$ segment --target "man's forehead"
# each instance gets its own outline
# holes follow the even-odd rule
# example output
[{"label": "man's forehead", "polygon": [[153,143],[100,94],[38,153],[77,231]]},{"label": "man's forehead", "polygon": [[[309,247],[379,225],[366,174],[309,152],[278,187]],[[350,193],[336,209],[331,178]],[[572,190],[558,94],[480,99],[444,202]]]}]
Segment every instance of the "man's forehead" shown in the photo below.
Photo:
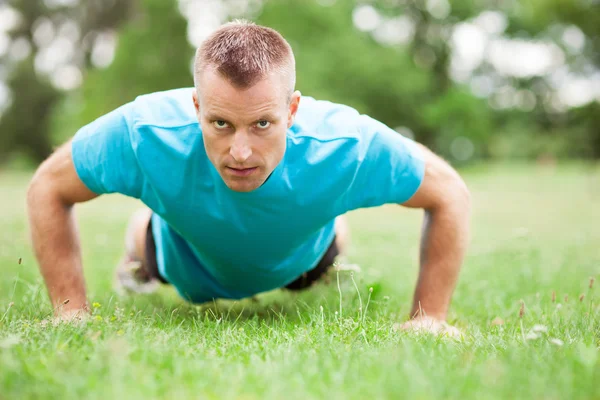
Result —
[{"label": "man's forehead", "polygon": [[248,107],[257,106],[271,108],[276,108],[281,106],[286,99],[286,94],[281,80],[277,75],[271,74],[259,80],[251,86],[244,88],[236,87],[231,81],[224,77],[216,71],[207,70],[200,78],[199,93],[198,92],[200,102],[205,108],[240,107]]},{"label": "man's forehead", "polygon": [[281,103],[279,96],[269,95],[255,95],[251,94],[243,95],[238,95],[234,93],[218,92],[219,93],[204,92],[200,97],[200,104],[205,113],[217,113],[227,111],[234,113],[241,113],[245,114],[255,112],[276,111],[281,107]]}]

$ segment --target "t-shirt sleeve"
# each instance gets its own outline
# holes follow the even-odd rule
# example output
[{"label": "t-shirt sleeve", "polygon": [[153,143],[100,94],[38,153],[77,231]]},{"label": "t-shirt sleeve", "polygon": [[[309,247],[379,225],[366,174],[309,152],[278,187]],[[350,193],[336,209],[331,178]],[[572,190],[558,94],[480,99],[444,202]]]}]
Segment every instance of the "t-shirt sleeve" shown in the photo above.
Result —
[{"label": "t-shirt sleeve", "polygon": [[75,169],[82,182],[93,192],[97,194],[119,193],[136,198],[140,197],[143,184],[143,178],[135,155],[132,146],[130,136],[130,128],[127,122],[128,114],[131,110],[131,104],[127,104],[101,117],[80,129],[75,135],[72,141],[72,157]]},{"label": "t-shirt sleeve", "polygon": [[425,161],[421,150],[413,140],[403,136],[379,121],[362,114],[358,119],[358,123],[364,145],[360,146],[358,156],[356,172],[348,196],[348,208],[353,209],[378,206],[388,203],[403,203],[410,199],[417,191],[423,179],[425,170]]}]

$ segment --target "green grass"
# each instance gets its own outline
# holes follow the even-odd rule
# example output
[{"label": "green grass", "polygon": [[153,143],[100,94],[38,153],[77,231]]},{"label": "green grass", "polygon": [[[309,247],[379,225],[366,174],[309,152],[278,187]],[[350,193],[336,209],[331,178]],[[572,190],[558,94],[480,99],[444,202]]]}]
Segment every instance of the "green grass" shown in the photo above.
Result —
[{"label": "green grass", "polygon": [[[220,302],[196,307],[180,301],[169,287],[150,297],[119,299],[112,290],[112,270],[122,251],[122,238],[127,217],[140,204],[117,196],[108,196],[78,208],[90,301],[100,304],[94,310],[95,318],[84,326],[54,326],[42,323],[52,312],[29,245],[24,209],[24,194],[29,174],[0,172],[0,269],[0,399],[55,398],[65,399],[176,398],[299,398],[357,399],[370,398],[600,398],[600,167],[569,165],[551,169],[534,166],[484,165],[464,172],[474,198],[473,241],[455,294],[449,320],[467,333],[462,341],[396,333],[391,327],[408,314],[417,268],[417,254],[421,212],[393,206],[357,211],[349,214],[354,236],[350,260],[363,266],[363,272],[355,277],[364,307],[369,297],[369,286],[374,288],[365,316],[359,313],[359,296],[348,273],[340,273],[342,313],[337,283],[323,284],[298,295],[276,291],[260,296],[258,301]],[[548,328],[535,341],[526,338],[536,324]],[[520,299],[525,303],[525,315],[519,319]],[[596,277],[596,287],[589,289],[590,276]],[[555,337],[565,343],[561,347],[549,341]],[[491,324],[496,317],[502,319],[503,325]],[[555,290],[556,303],[550,299]]]}]

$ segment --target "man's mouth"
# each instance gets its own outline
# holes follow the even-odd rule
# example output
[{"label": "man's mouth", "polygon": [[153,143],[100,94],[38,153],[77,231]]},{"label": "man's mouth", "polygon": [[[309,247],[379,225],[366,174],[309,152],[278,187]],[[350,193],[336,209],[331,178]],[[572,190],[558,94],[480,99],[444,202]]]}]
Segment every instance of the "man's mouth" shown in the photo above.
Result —
[{"label": "man's mouth", "polygon": [[236,176],[238,176],[243,177],[248,176],[258,169],[258,167],[246,168],[240,168],[226,167],[227,171]]}]

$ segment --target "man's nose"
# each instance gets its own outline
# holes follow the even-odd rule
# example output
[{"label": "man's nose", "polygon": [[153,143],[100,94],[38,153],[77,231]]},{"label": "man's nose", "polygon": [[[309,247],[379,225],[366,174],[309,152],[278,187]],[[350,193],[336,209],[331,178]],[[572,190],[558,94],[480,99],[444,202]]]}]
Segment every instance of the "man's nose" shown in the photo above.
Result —
[{"label": "man's nose", "polygon": [[252,151],[248,135],[246,132],[240,131],[234,134],[233,142],[230,149],[230,154],[236,162],[243,163],[252,155]]}]

